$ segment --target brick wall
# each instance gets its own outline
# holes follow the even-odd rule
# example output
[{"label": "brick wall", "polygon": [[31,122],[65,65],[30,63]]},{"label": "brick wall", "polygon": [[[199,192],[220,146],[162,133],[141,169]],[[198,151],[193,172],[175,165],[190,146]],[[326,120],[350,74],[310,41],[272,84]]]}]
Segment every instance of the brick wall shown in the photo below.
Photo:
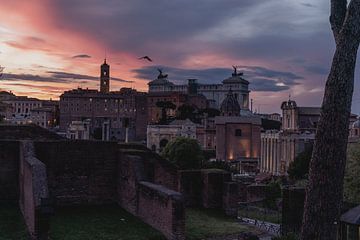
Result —
[{"label": "brick wall", "polygon": [[32,142],[22,142],[20,145],[20,159],[19,182],[20,192],[19,205],[24,218],[27,229],[31,239],[47,239],[48,235],[49,225],[47,217],[42,210],[42,205],[45,199],[49,199],[46,172],[46,166],[34,156],[34,147]]},{"label": "brick wall", "polygon": [[202,169],[204,170],[199,170],[179,171],[179,184],[178,188],[180,192],[184,195],[185,202],[187,206],[199,206],[207,208],[221,208],[223,204],[223,192],[224,182],[231,181],[231,174],[225,171],[216,169]]},{"label": "brick wall", "polygon": [[42,213],[51,213],[51,206],[49,196],[55,199],[56,205],[103,204],[117,202],[125,209],[160,231],[169,239],[184,239],[185,219],[183,198],[180,193],[174,191],[177,187],[177,169],[170,163],[156,155],[150,153],[148,149],[138,145],[120,145],[114,142],[80,141],[70,141],[66,140],[54,141],[41,141],[32,143],[28,142],[32,151],[24,150],[23,143],[13,142],[0,141],[0,167],[1,194],[0,199],[5,198],[17,202],[20,185],[20,206],[30,233],[35,238],[47,233],[48,215]]},{"label": "brick wall", "polygon": [[247,188],[248,184],[243,183],[239,182],[225,182],[224,184],[223,197],[223,208],[225,211],[226,215],[236,216],[239,204],[239,202],[246,202],[247,200]]},{"label": "brick wall", "polygon": [[201,171],[199,170],[181,170],[183,171],[179,171],[179,182],[178,187],[179,185],[178,191],[182,193],[186,206],[198,207],[202,207],[203,206],[202,201],[202,190],[203,184],[202,180]]},{"label": "brick wall", "polygon": [[263,184],[252,184],[247,187],[247,202],[252,202],[261,201],[265,199],[266,197],[266,193],[267,185]]},{"label": "brick wall", "polygon": [[139,187],[138,210],[137,215],[145,222],[162,232],[167,239],[176,240],[180,240],[185,239],[185,209],[182,197],[180,193],[174,191],[164,187],[164,186],[146,182],[140,182]]},{"label": "brick wall", "polygon": [[286,234],[292,232],[299,233],[301,230],[302,220],[304,208],[305,194],[305,188],[296,188],[290,187],[284,189],[283,192],[282,215],[282,234]]},{"label": "brick wall", "polygon": [[118,170],[119,175],[118,176],[118,182],[117,186],[118,200],[119,205],[131,213],[135,215],[137,214],[138,206],[138,183],[147,179],[145,172],[143,159],[138,156],[133,156],[124,156],[122,160],[119,161]]},{"label": "brick wall", "polygon": [[203,206],[206,208],[222,208],[223,192],[224,182],[232,181],[231,180],[231,174],[228,172],[221,170],[203,170],[202,172],[203,186],[202,190]]},{"label": "brick wall", "polygon": [[0,202],[17,202],[19,194],[18,181],[19,156],[19,143],[14,141],[0,141]]},{"label": "brick wall", "polygon": [[118,201],[119,205],[134,215],[137,216],[145,222],[162,232],[168,239],[184,239],[185,220],[183,200],[181,194],[161,185],[148,182],[153,181],[154,177],[158,181],[168,182],[168,176],[164,178],[160,176],[161,163],[151,163],[146,159],[138,155],[132,155],[133,153],[127,155],[123,155],[119,160],[118,169],[118,182],[117,186],[118,194]]},{"label": "brick wall", "polygon": [[36,151],[36,155],[40,160],[46,164],[48,175],[48,181],[51,196],[56,198],[57,205],[92,204],[99,204],[108,203],[116,201],[117,166],[118,152],[118,147],[116,143],[107,142],[85,141],[62,141],[58,142],[35,142]]}]

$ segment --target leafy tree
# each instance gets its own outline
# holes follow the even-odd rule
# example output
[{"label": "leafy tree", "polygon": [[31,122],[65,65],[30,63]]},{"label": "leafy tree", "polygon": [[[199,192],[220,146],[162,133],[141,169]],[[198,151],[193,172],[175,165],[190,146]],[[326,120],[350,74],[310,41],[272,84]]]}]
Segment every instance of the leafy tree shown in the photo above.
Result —
[{"label": "leafy tree", "polygon": [[354,76],[357,54],[360,42],[360,0],[330,0],[331,4],[331,12],[330,21],[336,45],[336,50],[334,55],[330,72],[327,79],[323,101],[315,139],[314,151],[311,159],[309,175],[309,182],[306,193],[301,239],[304,240],[337,240],[337,226],[333,223],[339,220],[343,195],[343,184],[345,168],[347,149],[348,130],[354,84]]},{"label": "leafy tree", "polygon": [[193,106],[185,104],[181,106],[177,109],[177,119],[185,120],[186,119],[193,119],[195,114],[196,114],[196,110]]},{"label": "leafy tree", "polygon": [[163,150],[161,154],[163,157],[176,164],[181,169],[199,169],[203,160],[203,154],[200,146],[196,140],[188,138],[183,137],[179,137],[174,140],[170,141]]},{"label": "leafy tree", "polygon": [[160,101],[156,103],[156,106],[161,109],[161,116],[160,123],[166,123],[167,121],[167,110],[170,109],[174,109],[172,110],[176,109],[176,105],[173,102],[169,101]]},{"label": "leafy tree", "polygon": [[350,147],[348,153],[348,157],[346,165],[346,171],[344,181],[344,196],[346,201],[355,203],[360,204],[360,174],[359,176],[360,170],[360,145],[359,143],[355,145]]},{"label": "leafy tree", "polygon": [[212,118],[220,115],[220,110],[213,108],[206,108],[200,111],[203,114],[207,114],[209,118]]},{"label": "leafy tree", "polygon": [[281,126],[281,122],[273,120],[262,118],[261,121],[262,128],[265,130],[280,130]]},{"label": "leafy tree", "polygon": [[297,180],[303,179],[308,177],[307,176],[309,171],[309,166],[312,154],[313,149],[312,145],[310,146],[305,148],[305,150],[298,155],[292,163],[290,163],[288,170],[289,177],[292,179]]},{"label": "leafy tree", "polygon": [[271,182],[267,184],[266,193],[265,207],[272,209],[277,209],[277,205],[276,202],[278,198],[281,198],[281,186],[279,181],[276,181],[272,180]]}]

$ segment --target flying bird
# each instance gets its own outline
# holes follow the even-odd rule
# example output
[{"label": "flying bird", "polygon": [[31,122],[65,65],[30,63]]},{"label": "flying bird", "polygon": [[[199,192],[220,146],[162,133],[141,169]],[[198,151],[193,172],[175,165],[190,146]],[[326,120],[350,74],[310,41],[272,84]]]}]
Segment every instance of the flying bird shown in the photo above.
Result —
[{"label": "flying bird", "polygon": [[150,62],[154,61],[148,56],[144,56],[139,58],[137,58],[141,60],[142,59],[146,60]]}]

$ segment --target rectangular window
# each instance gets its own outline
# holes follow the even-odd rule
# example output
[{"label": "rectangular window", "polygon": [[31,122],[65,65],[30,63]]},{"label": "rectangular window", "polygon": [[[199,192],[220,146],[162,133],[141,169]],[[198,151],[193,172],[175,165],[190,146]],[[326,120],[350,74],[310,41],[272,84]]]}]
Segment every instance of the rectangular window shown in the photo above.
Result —
[{"label": "rectangular window", "polygon": [[240,136],[238,137],[242,136],[242,132],[241,129],[236,129],[235,132],[235,136]]}]

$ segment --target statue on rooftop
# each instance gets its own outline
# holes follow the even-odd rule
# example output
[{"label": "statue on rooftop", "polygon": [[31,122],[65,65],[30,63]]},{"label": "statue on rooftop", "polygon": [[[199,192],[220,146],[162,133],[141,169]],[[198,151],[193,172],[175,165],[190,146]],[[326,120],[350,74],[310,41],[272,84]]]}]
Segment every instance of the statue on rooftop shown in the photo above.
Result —
[{"label": "statue on rooftop", "polygon": [[242,76],[243,74],[243,72],[238,72],[240,73],[237,72],[238,66],[234,66],[233,64],[232,68],[233,66],[234,71],[232,75],[232,76],[236,77],[234,76]]},{"label": "statue on rooftop", "polygon": [[168,74],[163,74],[162,69],[158,68],[157,71],[158,69],[159,74],[157,78],[159,79],[163,79],[168,77]]}]

